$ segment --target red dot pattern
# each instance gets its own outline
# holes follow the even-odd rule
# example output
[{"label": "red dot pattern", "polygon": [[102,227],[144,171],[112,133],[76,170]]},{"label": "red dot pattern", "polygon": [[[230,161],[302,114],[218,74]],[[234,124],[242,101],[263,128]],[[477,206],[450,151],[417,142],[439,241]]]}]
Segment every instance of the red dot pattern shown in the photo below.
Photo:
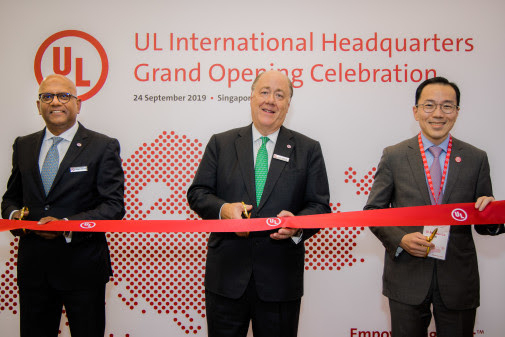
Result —
[{"label": "red dot pattern", "polygon": [[[353,256],[352,251],[357,246],[356,240],[359,234],[363,232],[364,227],[343,227],[339,228],[328,228],[322,229],[314,236],[305,242],[306,253],[305,258],[305,270],[340,270],[345,267],[351,267],[358,262],[364,262],[364,258],[359,260]],[[339,213],[338,208],[342,205],[339,203],[335,204],[329,203],[333,213]]]},{"label": "red dot pattern", "polygon": [[374,172],[376,171],[376,167],[374,167],[366,174],[362,178],[358,180],[357,176],[357,172],[351,166],[344,172],[345,178],[344,180],[345,184],[350,183],[354,184],[357,188],[356,193],[358,195],[365,194],[363,195],[368,195],[371,189],[374,178]]},{"label": "red dot pattern", "polygon": [[0,275],[0,312],[9,311],[16,315],[18,311],[17,307],[18,303],[18,290],[16,273],[17,261],[18,243],[19,239],[15,236],[10,243],[10,256],[9,260],[5,262],[6,269],[5,272]]},{"label": "red dot pattern", "polygon": [[[205,317],[204,278],[208,233],[107,233],[114,275],[111,280],[114,286],[125,285],[126,291],[117,295],[129,310],[138,310],[142,315],[151,312],[172,316],[171,321],[187,334],[199,334],[202,330],[202,324]],[[186,199],[186,192],[193,178],[201,158],[203,145],[196,139],[190,139],[184,135],[180,136],[172,132],[162,132],[153,142],[142,144],[130,157],[122,162],[125,173],[125,203],[127,212],[124,219],[146,219],[161,212],[168,219],[173,215],[181,215],[190,220],[199,218],[190,208]],[[356,238],[364,231],[363,227],[345,228],[323,229],[316,235],[305,242],[306,251],[305,270],[340,270],[365,260],[354,257],[352,252],[356,245]],[[0,277],[0,312],[7,311],[17,314],[17,301],[18,295],[15,274],[18,244],[18,238],[13,238],[11,244],[10,259],[6,263],[7,269]],[[357,172],[350,167],[345,173],[345,183],[353,182],[358,188],[357,194],[368,194],[376,169],[374,168],[358,182],[356,178]],[[153,183],[166,185],[169,189],[169,194],[158,198],[150,204],[145,204],[138,194]],[[338,214],[341,203],[331,204],[331,211]]]},{"label": "red dot pattern", "polygon": [[[126,220],[135,219],[145,219],[155,210],[159,210],[163,214],[184,214],[190,219],[197,219],[196,214],[189,209],[185,194],[193,178],[202,155],[202,145],[197,139],[191,140],[184,135],[180,137],[173,132],[169,133],[165,131],[149,144],[145,143],[129,158],[123,162],[125,174],[125,190]],[[163,183],[170,189],[171,194],[160,198],[151,205],[144,205],[137,195],[151,183]]]},{"label": "red dot pattern", "polygon": [[[207,233],[107,233],[112,263],[115,274],[112,280],[114,285],[125,284],[126,292],[117,294],[125,306],[132,310],[139,307],[142,314],[149,312],[172,315],[174,324],[187,334],[197,334],[202,330],[201,319],[205,317],[205,306],[203,281],[205,269]],[[199,217],[190,209],[186,199],[186,192],[193,178],[202,155],[202,144],[196,139],[192,140],[184,135],[180,136],[173,132],[164,132],[151,143],[145,143],[123,162],[125,174],[125,202],[126,212],[125,219],[144,219],[153,218],[153,213],[162,214],[167,220],[172,215],[184,215],[188,221]],[[170,190],[169,195],[160,196],[151,204],[145,204],[138,195],[151,184],[163,184]],[[148,303],[148,308],[141,307],[141,303]]]}]

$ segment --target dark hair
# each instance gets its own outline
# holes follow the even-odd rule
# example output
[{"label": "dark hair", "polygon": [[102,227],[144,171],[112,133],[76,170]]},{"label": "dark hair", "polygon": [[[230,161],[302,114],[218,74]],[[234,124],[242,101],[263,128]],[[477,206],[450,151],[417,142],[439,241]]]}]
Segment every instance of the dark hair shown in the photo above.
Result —
[{"label": "dark hair", "polygon": [[456,103],[459,107],[460,103],[460,91],[458,87],[455,83],[451,82],[449,82],[446,78],[442,77],[435,77],[426,80],[419,85],[416,91],[415,96],[415,104],[417,105],[422,92],[424,88],[428,85],[433,84],[437,84],[448,85],[452,87],[455,91],[456,95],[456,99],[457,101]]}]

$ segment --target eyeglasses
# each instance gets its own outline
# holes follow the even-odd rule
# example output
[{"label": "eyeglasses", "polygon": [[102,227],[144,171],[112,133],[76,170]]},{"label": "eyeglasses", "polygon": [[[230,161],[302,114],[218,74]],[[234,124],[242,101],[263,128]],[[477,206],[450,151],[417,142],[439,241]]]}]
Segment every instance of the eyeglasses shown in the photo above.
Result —
[{"label": "eyeglasses", "polygon": [[55,94],[49,93],[40,93],[38,97],[40,98],[38,99],[44,103],[48,104],[52,103],[53,100],[55,96],[57,97],[60,103],[64,104],[69,102],[72,97],[77,98],[75,99],[79,98],[69,93],[59,93]]},{"label": "eyeglasses", "polygon": [[437,103],[427,102],[429,103],[421,104],[417,104],[416,107],[422,106],[425,113],[433,113],[436,109],[438,105],[444,114],[449,114],[453,113],[457,108],[458,110],[459,106],[449,103],[435,104]]}]

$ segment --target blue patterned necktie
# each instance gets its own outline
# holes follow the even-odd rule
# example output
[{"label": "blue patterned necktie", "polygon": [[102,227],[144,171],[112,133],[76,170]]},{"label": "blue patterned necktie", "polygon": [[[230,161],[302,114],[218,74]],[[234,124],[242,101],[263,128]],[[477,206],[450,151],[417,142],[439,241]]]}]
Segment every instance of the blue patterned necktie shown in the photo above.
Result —
[{"label": "blue patterned necktie", "polygon": [[436,146],[432,146],[428,149],[434,157],[433,163],[430,168],[430,173],[432,181],[434,191],[435,195],[435,199],[430,192],[430,198],[433,204],[439,204],[443,194],[440,188],[442,177],[442,173],[440,164],[439,157],[442,151],[442,148]]},{"label": "blue patterned necktie", "polygon": [[44,188],[46,195],[47,195],[52,185],[57,172],[59,167],[59,154],[57,146],[64,139],[60,137],[52,137],[53,143],[46,155],[42,168],[41,173],[42,180]]},{"label": "blue patterned necktie", "polygon": [[270,139],[267,137],[261,137],[262,143],[258,151],[256,159],[255,172],[255,177],[256,197],[257,205],[259,205],[262,194],[266,180],[268,172],[268,153],[266,148],[266,144]]}]

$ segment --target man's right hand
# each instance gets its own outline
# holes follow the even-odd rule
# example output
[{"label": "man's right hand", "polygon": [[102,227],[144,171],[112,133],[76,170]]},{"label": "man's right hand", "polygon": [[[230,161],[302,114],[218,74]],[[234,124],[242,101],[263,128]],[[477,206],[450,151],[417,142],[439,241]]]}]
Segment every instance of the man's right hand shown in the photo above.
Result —
[{"label": "man's right hand", "polygon": [[431,251],[435,246],[433,243],[428,241],[426,236],[419,232],[411,233],[404,235],[400,243],[400,247],[406,251],[413,256],[420,257],[426,257],[427,253],[427,249],[429,246]]},{"label": "man's right hand", "polygon": [[[16,229],[9,231],[15,236],[22,236],[28,233],[30,231],[25,229],[19,228],[20,229]],[[12,213],[11,219],[14,220],[20,220],[21,216],[21,210],[17,210]],[[25,210],[23,214],[23,218],[25,219],[29,213],[28,209],[25,209]]]},{"label": "man's right hand", "polygon": [[[226,203],[222,206],[221,211],[221,219],[242,219],[242,215],[244,211],[244,207],[242,203],[238,202],[234,203]],[[237,235],[241,237],[247,237],[249,233],[250,232],[236,232],[236,236]],[[248,212],[252,210],[253,206],[245,204],[246,208]]]},{"label": "man's right hand", "polygon": [[[21,210],[17,210],[12,213],[12,219],[15,220],[20,220],[21,216]],[[26,208],[23,214],[23,219],[24,219],[28,216],[29,212],[28,208],[27,210]]]}]

